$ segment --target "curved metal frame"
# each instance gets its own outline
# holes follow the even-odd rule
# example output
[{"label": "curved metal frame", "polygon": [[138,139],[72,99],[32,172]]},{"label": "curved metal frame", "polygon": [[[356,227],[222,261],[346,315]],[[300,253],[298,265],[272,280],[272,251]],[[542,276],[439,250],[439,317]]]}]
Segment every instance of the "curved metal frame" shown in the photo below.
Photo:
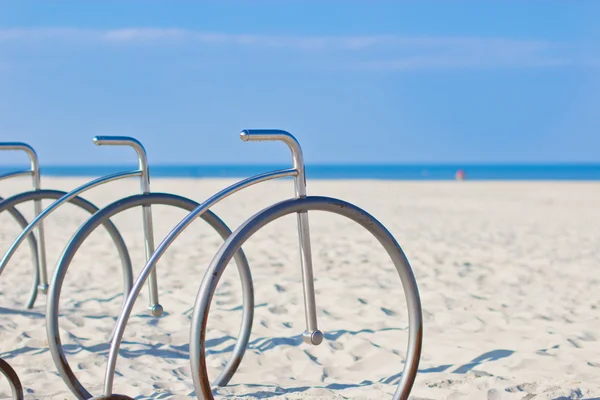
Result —
[{"label": "curved metal frame", "polygon": [[[24,151],[28,156],[30,160],[30,170],[18,171],[2,175],[0,179],[5,179],[20,176],[26,176],[30,175],[32,178],[32,187],[34,191],[41,190],[41,180],[38,156],[33,147],[28,144],[21,142],[0,142],[0,150],[9,151]],[[46,293],[47,287],[47,266],[44,229],[43,224],[39,224],[36,229],[38,250],[37,253],[37,264],[39,277],[38,280],[38,288],[42,293]],[[34,201],[34,216],[41,214],[42,205],[41,200]]]},{"label": "curved metal frame", "polygon": [[[37,296],[37,287],[39,283],[39,264],[37,241],[34,235],[28,235],[27,238],[30,245],[34,266],[34,278],[32,287],[31,292],[29,296],[29,300],[26,306],[27,309],[31,309],[34,303]],[[28,223],[24,216],[14,207],[7,208],[7,210],[15,219],[21,227],[21,229],[25,229],[28,225]],[[0,197],[0,198],[0,205],[5,199]],[[0,274],[2,270],[0,266]]]},{"label": "curved metal frame", "polygon": [[[95,214],[76,232],[62,254],[52,279],[50,286],[46,316],[46,322],[48,341],[53,359],[61,377],[78,399],[87,399],[92,396],[83,386],[75,376],[69,365],[62,348],[58,326],[59,304],[61,288],[69,266],[75,254],[87,237],[100,225],[108,221],[116,214],[137,206],[160,205],[168,205],[191,211],[197,207],[198,203],[185,197],[162,193],[148,193],[150,194],[135,195],[119,200],[107,206]],[[235,349],[243,352],[248,343],[253,319],[254,300],[252,280],[247,260],[241,249],[234,255],[241,279],[243,297],[242,320],[240,334]],[[232,231],[211,210],[200,215],[223,239],[227,239]],[[236,350],[234,350],[233,362],[229,362],[225,368],[224,373],[229,375],[229,371],[237,369],[236,356]],[[134,295],[136,299],[142,286],[138,286],[137,292],[130,292],[130,296]]]},{"label": "curved metal frame", "polygon": [[[302,271],[303,292],[305,308],[306,329],[302,335],[304,343],[315,345],[319,345],[323,339],[323,334],[318,328],[316,312],[316,307],[312,261],[312,255],[310,241],[309,222],[307,212],[297,212],[297,221],[299,238],[301,273]],[[292,155],[293,168],[298,172],[295,181],[295,192],[296,198],[304,198],[307,194],[305,169],[302,150],[300,145],[296,138],[288,132],[279,130],[243,130],[240,134],[240,138],[244,141],[281,141],[289,147]]]},{"label": "curved metal frame", "polygon": [[[19,246],[31,231],[37,229],[40,242],[39,261],[39,273],[41,282],[38,282],[40,291],[46,294],[48,286],[46,260],[42,221],[64,203],[86,191],[100,185],[120,179],[140,176],[141,193],[150,193],[150,187],[149,168],[145,149],[139,141],[133,138],[124,136],[97,136],[93,138],[93,143],[98,146],[128,146],[134,149],[138,157],[138,169],[104,176],[91,181],[69,192],[41,212],[41,203],[36,202],[36,217],[21,233],[11,245],[0,262],[0,271],[5,268]],[[34,178],[34,188],[39,191],[39,171],[37,157],[31,146],[21,143],[0,143],[0,149],[15,150],[24,150],[28,152],[32,161],[32,171],[22,171],[10,173],[0,177],[1,178],[32,174]],[[146,257],[149,258],[154,248],[154,242],[151,209],[147,207],[143,207],[143,227],[145,239]],[[149,282],[150,292],[150,303],[149,308],[154,316],[162,315],[163,310],[158,301],[156,274],[153,273]]]},{"label": "curved metal frame", "polygon": [[[155,268],[157,263],[168,248],[180,234],[200,216],[209,211],[208,209],[215,204],[234,193],[252,185],[269,180],[282,177],[297,176],[297,171],[293,169],[274,171],[251,177],[234,184],[214,195],[203,203],[198,206],[175,227],[163,240],[156,249],[141,271],[132,288],[116,323],[115,328],[111,342],[111,349],[109,355],[105,380],[105,395],[112,395],[112,386],[116,365],[117,354],[121,343],[126,325],[142,287],[150,274]],[[215,381],[215,385],[223,386],[227,384],[233,374],[224,376],[223,372]],[[234,353],[242,351],[237,344],[234,349]]]},{"label": "curved metal frame", "polygon": [[[23,170],[21,171],[16,171],[3,174],[0,174],[0,180],[10,179],[11,178],[23,176],[29,176],[32,174],[32,170]],[[2,143],[0,143],[0,150],[2,150]]]},{"label": "curved metal frame", "polygon": [[131,171],[113,174],[98,178],[87,183],[69,192],[51,204],[29,223],[17,237],[6,252],[0,262],[0,270],[6,267],[6,266],[20,245],[25,239],[42,221],[56,210],[60,206],[68,202],[73,198],[88,190],[105,183],[111,182],[120,179],[138,176],[140,175],[139,171]]},{"label": "curved metal frame", "polygon": [[[195,219],[215,204],[234,193],[242,189],[261,182],[281,177],[295,176],[296,199],[306,198],[306,181],[302,153],[299,143],[290,133],[279,130],[243,130],[240,135],[241,139],[245,141],[262,141],[271,140],[284,142],[289,148],[292,154],[294,168],[290,169],[268,172],[242,180],[222,190],[205,201],[175,226],[171,232],[165,237],[141,271],[127,299],[115,326],[115,330],[111,343],[105,377],[104,394],[111,395],[116,365],[117,355],[127,322],[138,294],[143,284],[167,249],[174,241]],[[318,346],[323,340],[323,334],[317,327],[316,309],[313,283],[312,262],[308,226],[308,214],[304,211],[298,210],[298,225],[305,306],[305,314],[307,327],[302,336],[305,343]],[[233,374],[227,375],[223,373],[214,381],[218,385],[226,384]],[[244,349],[234,349],[235,354],[241,353]]]},{"label": "curved metal frame", "polygon": [[[133,277],[131,260],[125,243],[120,233],[114,224],[110,221],[106,221],[104,225],[116,246],[121,260],[123,275],[124,297],[128,294],[132,286]],[[54,200],[62,198],[67,192],[55,190],[42,189],[34,191],[25,192],[15,195],[0,202],[0,213],[6,210],[12,209],[19,204],[28,201],[40,201],[46,199]],[[94,215],[99,209],[90,202],[78,196],[69,199],[68,202]],[[35,299],[35,295],[38,291],[33,291],[28,304],[32,306]],[[0,268],[0,276],[4,269]]]},{"label": "curved metal frame", "polygon": [[24,398],[23,388],[19,378],[14,369],[4,360],[0,357],[0,372],[5,376],[9,383],[12,392],[13,400],[23,400]]},{"label": "curved metal frame", "polygon": [[[149,167],[146,150],[143,145],[137,140],[133,138],[124,136],[97,136],[93,138],[94,144],[99,145],[121,146],[125,145],[133,148],[137,154],[138,160],[138,168],[140,179],[140,188],[142,194],[150,194],[150,180]],[[154,240],[152,214],[150,205],[146,205],[142,207],[142,218],[145,243],[145,251],[147,260],[151,256],[155,247]],[[159,302],[157,276],[155,270],[151,275],[148,282],[149,290],[149,304],[148,308],[153,316],[161,316],[164,311]]]},{"label": "curved metal frame", "polygon": [[[213,261],[210,270],[213,274],[206,273],[199,291],[194,312],[194,323],[190,332],[193,350],[191,360],[193,371],[199,371],[198,375],[193,375],[197,396],[203,395],[212,398],[205,367],[203,344],[210,300],[222,271],[235,252],[242,252],[240,247],[250,235],[270,221],[286,214],[297,213],[306,321],[306,329],[302,336],[305,343],[317,345],[323,341],[323,335],[317,326],[311,252],[307,211],[313,209],[333,212],[347,217],[359,223],[373,234],[385,248],[396,266],[404,287],[409,310],[409,342],[406,361],[401,379],[393,399],[406,399],[414,381],[418,366],[422,342],[422,320],[420,300],[414,276],[404,254],[391,234],[376,220],[364,211],[355,206],[340,200],[322,197],[306,197],[306,180],[301,148],[294,136],[282,130],[244,130],[239,136],[245,141],[279,140],[285,143],[291,150],[294,168],[268,172],[247,178],[228,187],[207,199],[177,224],[148,258],[126,299],[115,326],[109,352],[104,384],[104,395],[96,398],[112,399],[121,397],[112,393],[112,389],[118,353],[126,325],[136,300],[146,280],[150,277],[150,291],[151,297],[156,265],[171,244],[198,216],[204,216],[210,207],[237,191],[261,182],[282,177],[294,176],[296,197],[271,206],[248,220],[226,241]],[[225,385],[237,369],[248,342],[238,339],[231,358],[225,369],[215,381],[215,385]],[[52,299],[48,304],[48,316],[57,313],[59,291],[54,295],[56,274],[51,287]],[[83,227],[99,223],[100,215],[111,213],[105,208],[87,222],[77,233],[83,232]],[[51,327],[47,324],[49,342],[58,339],[54,332],[58,326]],[[89,395],[71,373],[71,383],[78,384],[83,395]],[[68,364],[61,365],[60,354],[52,354],[59,369]],[[119,210],[118,200],[110,206],[110,210]],[[69,245],[64,254],[77,250]],[[240,336],[247,334],[242,326]],[[152,247],[146,243],[146,250]],[[50,307],[57,307],[51,313]]]},{"label": "curved metal frame", "polygon": [[[207,320],[211,301],[219,281],[233,254],[257,231],[274,220],[289,214],[316,210],[330,212],[346,217],[356,222],[371,233],[383,246],[394,263],[401,280],[407,302],[409,321],[409,338],[406,357],[401,380],[393,397],[394,400],[407,399],[415,379],[418,367],[422,344],[422,312],[417,285],[411,268],[401,248],[388,230],[371,215],[354,205],[338,199],[323,197],[303,197],[305,198],[288,199],[264,209],[243,223],[227,240],[218,251],[205,274],[196,299],[190,332],[190,361],[196,396],[200,399],[213,399],[205,358],[205,347]],[[239,356],[238,365],[241,361],[243,352]]]}]

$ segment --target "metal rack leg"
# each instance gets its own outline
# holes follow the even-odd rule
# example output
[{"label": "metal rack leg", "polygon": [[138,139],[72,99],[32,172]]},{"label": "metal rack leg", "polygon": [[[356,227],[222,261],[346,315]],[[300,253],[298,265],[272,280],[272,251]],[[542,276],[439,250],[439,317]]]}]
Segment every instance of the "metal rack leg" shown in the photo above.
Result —
[{"label": "metal rack leg", "polygon": [[[31,234],[27,236],[27,238],[30,248],[35,269],[34,272],[34,277],[32,287],[30,291],[29,299],[26,305],[26,309],[31,309],[33,306],[37,297],[39,281],[40,281],[39,272],[39,262],[37,242],[35,235]],[[28,226],[28,222],[20,212],[14,207],[9,207],[11,208],[6,209],[15,219],[22,229],[24,229]],[[0,204],[5,200],[0,197]]]}]

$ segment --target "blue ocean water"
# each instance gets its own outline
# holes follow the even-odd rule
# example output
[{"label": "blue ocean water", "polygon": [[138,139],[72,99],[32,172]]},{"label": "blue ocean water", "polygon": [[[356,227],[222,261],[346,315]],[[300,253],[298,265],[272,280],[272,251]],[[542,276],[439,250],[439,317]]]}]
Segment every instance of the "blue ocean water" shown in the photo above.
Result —
[{"label": "blue ocean water", "polygon": [[[389,180],[454,180],[457,170],[464,171],[466,180],[600,180],[600,164],[573,164],[535,165],[530,165],[306,165],[306,171],[308,179],[366,179]],[[151,165],[150,172],[152,177],[207,178],[241,178],[276,169],[290,167],[285,165]],[[104,166],[42,166],[41,171],[43,176],[98,176],[127,170],[136,169],[135,165],[122,166],[106,165]],[[0,174],[24,168],[0,166]]]}]

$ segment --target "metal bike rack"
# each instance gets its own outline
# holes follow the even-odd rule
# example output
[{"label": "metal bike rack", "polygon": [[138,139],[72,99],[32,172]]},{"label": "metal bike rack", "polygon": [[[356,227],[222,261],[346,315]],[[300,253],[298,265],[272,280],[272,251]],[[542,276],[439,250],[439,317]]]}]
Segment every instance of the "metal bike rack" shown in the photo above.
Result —
[{"label": "metal bike rack", "polygon": [[[232,256],[253,234],[266,225],[279,218],[292,213],[305,213],[309,211],[323,211],[338,214],[356,222],[368,231],[379,241],[390,257],[400,277],[406,299],[409,319],[409,336],[406,357],[400,380],[392,399],[397,400],[406,400],[411,390],[418,368],[422,344],[422,315],[417,285],[411,268],[401,248],[387,229],[371,215],[354,205],[338,199],[318,196],[307,196],[309,197],[288,199],[273,205],[256,214],[240,226],[221,247],[205,274],[196,299],[190,332],[190,354],[191,370],[198,373],[192,374],[197,397],[201,399],[213,399],[205,356],[205,348],[207,321],[210,304],[220,279]],[[242,354],[237,362],[241,363]]]},{"label": "metal bike rack", "polygon": [[[26,308],[32,308],[39,292],[46,293],[48,289],[44,232],[41,214],[41,201],[47,199],[61,199],[66,193],[62,191],[41,189],[39,162],[36,153],[29,144],[18,142],[2,142],[0,146],[0,150],[17,150],[24,151],[29,155],[31,165],[29,170],[14,171],[0,175],[0,180],[23,176],[32,176],[33,191],[20,193],[6,199],[0,197],[0,212],[7,211],[13,216],[24,232],[19,236],[20,240],[17,245],[27,239],[30,245],[34,266],[34,280]],[[117,229],[110,221],[106,221],[104,225],[115,242],[124,266],[129,272],[126,278],[126,294],[132,284],[131,262],[124,242]],[[13,400],[20,400],[24,398],[23,388],[18,376],[12,367],[0,357],[0,371],[7,379],[11,388]],[[35,224],[30,224],[18,210],[15,206],[25,201],[34,201]],[[89,202],[75,195],[65,200],[92,214],[99,209]],[[10,255],[0,269],[0,274],[2,273]],[[18,246],[11,246],[12,255]],[[35,227],[37,236],[32,232]]]},{"label": "metal bike rack", "polygon": [[[33,147],[28,144],[21,142],[0,142],[0,150],[9,151],[22,151],[26,153],[30,160],[30,169],[26,170],[16,171],[4,174],[0,176],[0,180],[10,178],[22,176],[31,176],[32,180],[32,188],[36,191],[41,189],[41,182],[38,156]],[[45,241],[43,225],[39,224],[36,229],[37,237],[37,250],[36,254],[39,279],[42,283],[38,281],[35,296],[37,296],[37,290],[46,293],[47,287],[47,275],[46,262]],[[41,199],[34,201],[34,215],[37,216],[41,213]],[[33,304],[31,299],[35,294],[30,294],[30,299],[29,303]],[[2,267],[0,267],[0,272],[2,271]]]},{"label": "metal bike rack", "polygon": [[[171,194],[150,193],[149,171],[146,152],[140,142],[130,137],[108,136],[93,138],[95,145],[125,145],[133,148],[138,156],[138,169],[104,176],[91,181],[67,193],[55,190],[39,189],[39,170],[37,158],[31,147],[21,143],[7,143],[1,148],[9,150],[27,149],[33,160],[31,171],[17,171],[0,176],[0,179],[26,175],[34,175],[34,190],[18,194],[6,199],[0,199],[0,213],[5,210],[11,213],[23,229],[0,261],[0,275],[21,243],[27,238],[32,248],[35,264],[34,285],[27,308],[32,308],[39,290],[48,293],[47,312],[47,331],[50,338],[49,347],[62,377],[73,392],[80,398],[90,398],[91,396],[75,377],[66,360],[60,340],[58,329],[58,302],[65,273],[78,248],[94,229],[101,225],[105,226],[116,245],[123,267],[124,294],[131,290],[133,280],[131,262],[127,248],[121,234],[109,219],[118,213],[136,206],[142,206],[146,254],[148,258],[154,251],[154,244],[151,205],[168,205],[192,211],[200,204],[187,198]],[[67,202],[83,208],[92,215],[80,228],[71,240],[60,258],[51,283],[47,284],[47,278],[41,279],[42,271],[46,271],[45,256],[43,269],[38,257],[39,247],[33,232],[39,231],[44,219]],[[102,184],[120,179],[140,176],[141,194],[120,199],[101,210],[78,195]],[[252,281],[248,264],[241,249],[235,256],[241,277],[244,302],[242,324],[242,331],[247,332],[249,336],[239,336],[240,348],[247,346],[253,318],[254,304]],[[164,308],[158,303],[158,290],[155,272],[149,276],[150,308],[152,315],[161,316]],[[200,216],[225,240],[232,232],[224,222],[210,211]],[[35,201],[38,205],[35,217],[29,224],[14,206],[27,201]],[[3,371],[12,383],[16,377],[9,365],[4,362],[0,367],[6,367]],[[43,199],[57,200],[41,212],[41,203]],[[109,398],[122,399],[127,397],[115,395]]]},{"label": "metal bike rack", "polygon": [[[393,397],[394,400],[407,399],[416,375],[422,344],[422,313],[418,291],[412,270],[400,247],[388,231],[374,218],[354,205],[336,199],[306,196],[306,180],[301,148],[297,140],[290,133],[279,130],[243,130],[240,136],[243,141],[263,141],[270,140],[281,141],[288,146],[292,154],[293,168],[268,172],[245,179],[226,188],[209,198],[178,223],[159,245],[139,274],[127,298],[117,321],[111,343],[105,377],[103,396],[98,398],[111,399],[115,371],[118,352],[126,326],[136,300],[145,282],[155,269],[157,263],[177,237],[194,221],[211,207],[234,193],[258,183],[278,178],[294,176],[296,197],[267,208],[248,220],[233,233],[222,246],[205,274],[197,296],[190,336],[190,358],[196,395],[200,399],[213,399],[206,371],[204,356],[205,325],[211,299],[219,279],[225,267],[246,239],[267,223],[284,215],[297,213],[305,309],[306,329],[302,335],[305,343],[315,345],[322,343],[323,335],[317,325],[311,254],[307,210],[319,210],[333,212],[347,217],[359,223],[377,238],[391,257],[399,273],[405,292],[409,314],[409,339],[407,357],[401,380]],[[223,386],[227,384],[237,369],[248,344],[239,340],[226,367],[213,384]],[[244,337],[248,335],[243,325],[240,336]]]},{"label": "metal bike rack", "polygon": [[[22,242],[34,229],[38,229],[38,236],[42,239],[39,253],[43,254],[40,263],[40,289],[43,293],[47,292],[48,283],[44,243],[42,226],[43,220],[65,203],[70,202],[84,192],[100,185],[121,179],[133,177],[140,177],[141,192],[145,194],[150,192],[150,182],[147,155],[143,145],[136,139],[124,136],[97,136],[93,138],[93,143],[98,146],[127,146],[134,149],[138,158],[138,169],[106,175],[93,180],[63,195],[41,212],[41,201],[36,200],[36,216],[15,240],[9,248],[0,262],[0,274],[6,266]],[[37,158],[34,151],[30,146],[20,143],[9,143],[4,145],[5,149],[22,149],[28,151],[32,160],[31,171],[21,171],[10,175],[12,176],[30,174],[34,175],[34,187],[39,191],[39,171]],[[150,206],[143,206],[143,220],[146,254],[148,258],[154,249],[152,218]],[[154,273],[150,279],[150,308],[152,315],[159,316],[163,314],[163,309],[158,302],[156,275]],[[120,251],[122,262],[125,268],[131,269],[128,253],[125,247],[126,256]],[[131,272],[126,272],[124,278],[126,282],[126,293],[130,289],[132,279]],[[36,298],[31,299],[28,304],[32,305]]]}]

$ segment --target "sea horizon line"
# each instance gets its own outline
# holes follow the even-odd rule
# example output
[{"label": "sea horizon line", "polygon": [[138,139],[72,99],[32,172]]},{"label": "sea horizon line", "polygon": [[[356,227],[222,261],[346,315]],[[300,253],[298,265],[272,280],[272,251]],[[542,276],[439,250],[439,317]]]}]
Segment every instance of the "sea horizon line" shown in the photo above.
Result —
[{"label": "sea horizon line", "polygon": [[[411,164],[339,163],[334,164],[314,163],[305,165],[308,179],[358,179],[403,180],[453,180],[459,177],[469,180],[600,180],[600,163],[582,163],[415,163]],[[150,164],[150,173],[152,177],[191,178],[231,178],[244,177],[276,169],[289,168],[289,164],[158,164]],[[43,165],[40,169],[42,176],[76,177],[104,175],[138,168],[135,163],[125,164],[51,165]],[[25,169],[19,166],[0,166],[0,174]]]}]

